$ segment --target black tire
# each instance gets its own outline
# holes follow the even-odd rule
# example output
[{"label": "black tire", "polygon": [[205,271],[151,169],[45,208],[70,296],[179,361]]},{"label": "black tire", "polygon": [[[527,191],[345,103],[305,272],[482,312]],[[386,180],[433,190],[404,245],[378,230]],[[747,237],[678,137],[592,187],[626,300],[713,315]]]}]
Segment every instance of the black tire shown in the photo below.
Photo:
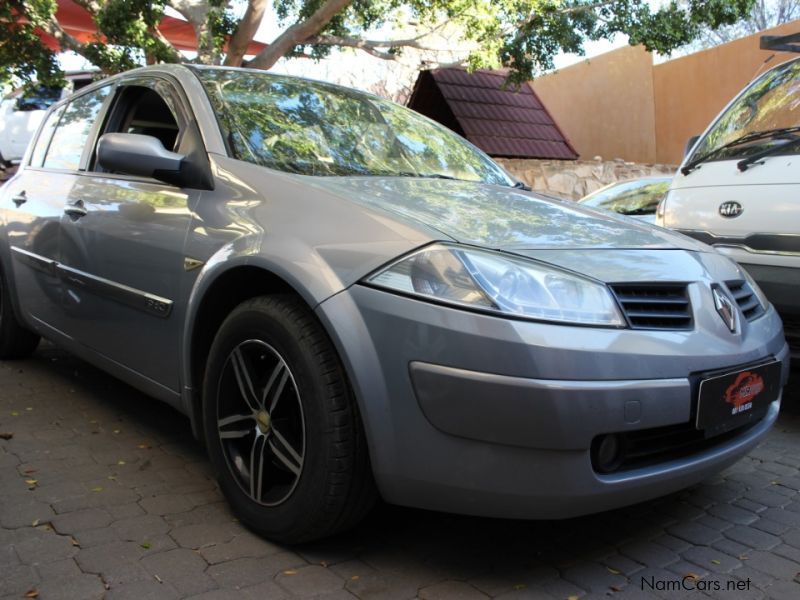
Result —
[{"label": "black tire", "polygon": [[298,297],[282,295],[253,298],[238,306],[223,322],[210,349],[203,387],[203,416],[207,446],[221,488],[241,522],[274,541],[298,544],[326,537],[352,527],[367,514],[377,498],[358,407],[335,349],[313,314]]},{"label": "black tire", "polygon": [[4,273],[0,272],[0,360],[4,360],[26,358],[32,354],[40,342],[40,336],[28,330],[19,323],[11,305],[10,291]]}]

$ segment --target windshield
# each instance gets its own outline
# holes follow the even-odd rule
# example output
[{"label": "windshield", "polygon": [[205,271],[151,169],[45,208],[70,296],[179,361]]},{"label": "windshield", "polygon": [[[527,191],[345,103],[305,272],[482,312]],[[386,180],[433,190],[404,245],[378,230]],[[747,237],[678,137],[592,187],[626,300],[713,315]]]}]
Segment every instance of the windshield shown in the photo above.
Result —
[{"label": "windshield", "polygon": [[[800,59],[777,67],[760,78],[735,101],[713,126],[693,151],[692,159],[713,153],[719,148],[739,138],[749,134],[779,130],[800,125]],[[756,140],[727,148],[714,155],[711,160],[723,160],[748,156],[764,149],[769,146],[785,144],[785,139],[765,136]],[[786,149],[794,148],[796,152],[797,146],[790,146]]]},{"label": "windshield", "polygon": [[583,198],[580,202],[589,206],[608,210],[627,215],[655,213],[658,204],[669,189],[671,178],[635,180],[614,185],[599,190]]},{"label": "windshield", "polygon": [[46,110],[53,104],[59,100],[61,95],[61,88],[40,86],[20,89],[16,104],[16,110],[21,111],[27,111]]},{"label": "windshield", "polygon": [[446,128],[406,108],[370,95],[327,84],[257,72],[220,69],[195,69],[207,91],[235,158],[278,170],[308,175],[329,176],[353,175],[439,177],[506,185],[514,182],[485,154]]}]

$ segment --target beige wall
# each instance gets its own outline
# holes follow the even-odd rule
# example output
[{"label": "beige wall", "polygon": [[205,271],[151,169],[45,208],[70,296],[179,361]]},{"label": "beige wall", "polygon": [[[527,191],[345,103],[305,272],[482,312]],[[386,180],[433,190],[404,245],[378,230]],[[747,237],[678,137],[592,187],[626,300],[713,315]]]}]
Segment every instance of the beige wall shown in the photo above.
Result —
[{"label": "beige wall", "polygon": [[620,158],[648,163],[656,161],[655,125],[652,62],[650,55],[641,47],[628,46],[585,61],[534,80],[531,85],[582,158],[589,159],[599,155],[607,159]]},{"label": "beige wall", "polygon": [[653,66],[651,55],[641,47],[626,47],[582,62],[534,80],[532,86],[583,159],[591,159],[598,155],[606,159],[618,158],[641,163],[679,163],[682,159],[685,145],[690,136],[702,133],[711,121],[742,88],[757,75],[797,54],[759,50],[760,35],[783,35],[800,31],[800,19],[729,43]]},{"label": "beige wall", "polygon": [[654,71],[655,112],[656,118],[656,159],[661,162],[677,163],[682,159],[686,142],[690,137],[701,133],[736,94],[757,75],[797,54],[790,53],[776,53],[759,49],[759,39],[761,35],[784,35],[800,31],[800,21],[795,21],[772,29],[719,46],[656,65]]}]

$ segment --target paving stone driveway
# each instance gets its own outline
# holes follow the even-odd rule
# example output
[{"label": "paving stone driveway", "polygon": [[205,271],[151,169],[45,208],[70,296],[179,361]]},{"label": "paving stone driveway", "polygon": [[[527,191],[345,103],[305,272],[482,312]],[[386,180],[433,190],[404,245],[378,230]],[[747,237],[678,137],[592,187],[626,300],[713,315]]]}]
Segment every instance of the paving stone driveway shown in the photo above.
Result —
[{"label": "paving stone driveway", "polygon": [[680,494],[619,511],[563,522],[514,522],[454,516],[382,506],[356,531],[326,542],[291,548],[274,545],[248,532],[235,520],[211,479],[203,449],[192,439],[186,418],[50,346],[43,346],[32,360],[0,364],[0,432],[13,433],[11,440],[0,440],[0,597],[76,598],[248,598],[393,599],[574,598],[583,597],[650,598],[800,598],[800,417],[785,413],[769,439],[749,457],[716,478]]}]

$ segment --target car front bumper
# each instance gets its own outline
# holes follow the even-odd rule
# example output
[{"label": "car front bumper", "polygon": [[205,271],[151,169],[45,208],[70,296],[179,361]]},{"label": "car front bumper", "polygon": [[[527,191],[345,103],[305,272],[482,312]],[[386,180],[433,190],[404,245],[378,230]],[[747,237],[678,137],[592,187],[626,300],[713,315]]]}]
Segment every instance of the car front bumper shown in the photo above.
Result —
[{"label": "car front bumper", "polygon": [[[323,302],[316,310],[340,352],[358,400],[370,448],[373,471],[384,500],[397,504],[460,513],[512,518],[565,518],[609,509],[657,497],[694,484],[741,458],[762,438],[777,418],[781,399],[772,403],[760,421],[704,444],[690,455],[672,456],[668,453],[647,465],[605,475],[594,471],[591,458],[592,439],[601,434],[655,431],[693,423],[697,374],[740,366],[772,358],[782,363],[782,384],[788,377],[788,352],[778,316],[772,308],[734,337],[699,319],[694,330],[661,332],[562,326],[501,318],[444,307],[357,285]],[[701,316],[707,299],[697,296],[692,301]]]}]

